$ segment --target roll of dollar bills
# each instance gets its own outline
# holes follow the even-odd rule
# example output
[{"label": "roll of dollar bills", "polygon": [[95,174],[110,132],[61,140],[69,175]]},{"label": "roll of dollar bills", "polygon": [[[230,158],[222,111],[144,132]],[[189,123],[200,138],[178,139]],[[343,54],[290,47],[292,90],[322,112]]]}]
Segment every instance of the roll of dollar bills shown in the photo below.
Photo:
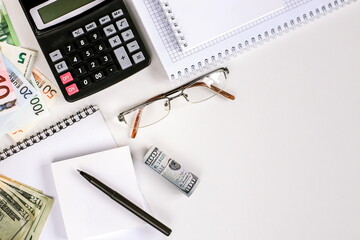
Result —
[{"label": "roll of dollar bills", "polygon": [[153,145],[146,154],[143,160],[145,164],[152,168],[154,170],[172,183],[179,189],[189,197],[193,193],[199,182],[199,178],[191,172],[182,167],[179,163],[167,156],[163,151]]}]

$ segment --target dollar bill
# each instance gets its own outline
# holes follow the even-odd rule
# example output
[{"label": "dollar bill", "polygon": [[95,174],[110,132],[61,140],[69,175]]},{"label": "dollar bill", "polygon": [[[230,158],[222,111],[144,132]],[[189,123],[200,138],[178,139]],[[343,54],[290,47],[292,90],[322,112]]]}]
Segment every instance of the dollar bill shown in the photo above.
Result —
[{"label": "dollar bill", "polygon": [[24,48],[11,45],[6,43],[0,42],[0,48],[2,53],[17,69],[25,78],[29,80],[32,75],[32,70],[34,66],[37,56],[37,52],[29,49]]},{"label": "dollar bill", "polygon": [[166,155],[163,151],[156,147],[152,146],[144,157],[143,162],[154,170],[159,174],[169,181],[189,197],[192,194],[199,183],[199,178],[194,174],[186,169],[180,164],[173,159]]},{"label": "dollar bill", "polygon": [[16,103],[17,97],[15,93],[8,74],[4,60],[2,55],[0,53],[0,116],[12,112],[16,109]]},{"label": "dollar bill", "polygon": [[50,213],[53,205],[54,201],[51,197],[47,196],[38,190],[13,180],[2,175],[0,175],[0,189],[4,189],[8,194],[13,196],[14,201],[18,202],[18,205],[25,207],[25,211],[29,214],[31,219],[30,223],[26,226],[25,231],[22,235],[22,240],[35,240],[39,239],[43,228]]},{"label": "dollar bill", "polygon": [[31,214],[24,205],[16,201],[14,193],[10,193],[0,186],[0,239],[17,239],[19,240],[24,238],[27,233],[27,229],[31,224],[34,219]]},{"label": "dollar bill", "polygon": [[12,45],[18,46],[21,44],[20,43],[14,29],[7,12],[5,7],[3,1],[0,0],[0,40],[1,42],[5,42]]}]

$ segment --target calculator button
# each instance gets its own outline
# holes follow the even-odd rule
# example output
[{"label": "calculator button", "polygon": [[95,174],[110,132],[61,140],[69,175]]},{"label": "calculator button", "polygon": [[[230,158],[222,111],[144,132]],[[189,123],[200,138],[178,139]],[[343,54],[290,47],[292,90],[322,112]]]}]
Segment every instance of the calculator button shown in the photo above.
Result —
[{"label": "calculator button", "polygon": [[119,9],[117,10],[113,12],[112,11],[112,16],[114,19],[119,17],[123,15],[123,13],[122,9]]},{"label": "calculator button", "polygon": [[127,54],[124,47],[117,48],[119,49],[114,50],[114,52],[119,63],[122,69],[123,70],[132,66],[130,59]]},{"label": "calculator button", "polygon": [[84,30],[81,28],[78,29],[73,31],[72,34],[75,38],[76,38],[84,34]]},{"label": "calculator button", "polygon": [[72,84],[65,88],[68,95],[71,96],[79,92],[79,90],[76,84],[74,84],[76,83]]},{"label": "calculator button", "polygon": [[75,50],[76,52],[76,49],[74,45],[73,44],[69,44],[65,46],[64,49],[64,50],[66,54],[70,54],[74,52]]},{"label": "calculator button", "polygon": [[74,80],[70,72],[68,72],[60,76],[60,78],[61,82],[65,85],[68,83],[73,81]]},{"label": "calculator button", "polygon": [[140,48],[136,40],[126,45],[130,53],[131,53],[139,49]]},{"label": "calculator button", "polygon": [[107,66],[106,71],[107,75],[111,76],[112,75],[116,73],[117,71],[118,73],[118,70],[116,66],[114,65],[112,65],[108,67]]},{"label": "calculator button", "polygon": [[85,27],[85,28],[88,32],[97,28],[97,26],[95,22],[94,22],[87,24]]},{"label": "calculator button", "polygon": [[88,64],[88,67],[90,70],[91,71],[100,67],[99,62],[96,60],[92,60],[94,61],[90,61]]},{"label": "calculator button", "polygon": [[57,64],[55,64],[55,67],[58,73],[61,73],[69,69],[68,68],[68,67],[65,61],[63,61]]},{"label": "calculator button", "polygon": [[132,57],[135,63],[136,64],[145,60],[145,58],[142,52],[141,52],[134,54]]},{"label": "calculator button", "polygon": [[113,48],[121,44],[121,41],[119,36],[117,35],[113,37],[108,40],[112,48]]},{"label": "calculator button", "polygon": [[81,48],[86,47],[89,43],[87,39],[85,38],[81,38],[83,39],[79,39],[77,42],[78,47]]},{"label": "calculator button", "polygon": [[103,25],[111,21],[110,17],[107,15],[99,19],[100,24]]},{"label": "calculator button", "polygon": [[69,57],[70,66],[71,65],[73,66],[76,65],[81,62],[81,60],[79,55],[76,55]]},{"label": "calculator button", "polygon": [[89,35],[90,39],[92,42],[96,42],[98,40],[102,38],[99,32],[95,31],[97,32],[93,32],[93,33]]},{"label": "calculator button", "polygon": [[92,83],[90,79],[91,78],[86,78],[84,79],[79,81],[80,86],[83,88],[85,88],[91,85]]},{"label": "calculator button", "polygon": [[112,58],[110,54],[107,54],[103,56],[102,55],[101,60],[102,64],[104,65],[108,63],[112,62]]},{"label": "calculator button", "polygon": [[120,31],[128,27],[129,27],[129,25],[126,19],[124,19],[126,18],[122,19],[116,22],[116,24],[118,28]]},{"label": "calculator button", "polygon": [[52,52],[49,54],[49,55],[53,63],[54,62],[55,62],[63,58],[62,54],[61,54],[60,50],[56,50]]},{"label": "calculator button", "polygon": [[95,55],[94,54],[94,53],[92,49],[89,49],[85,51],[82,53],[83,58],[86,59],[90,58]]},{"label": "calculator button", "polygon": [[126,31],[122,33],[121,32],[122,38],[125,40],[123,41],[127,41],[133,38],[134,38],[134,37],[133,33],[131,29],[130,29]]},{"label": "calculator button", "polygon": [[84,66],[79,66],[81,67],[75,68],[75,73],[77,77],[81,76],[87,73],[87,72]]},{"label": "calculator button", "polygon": [[95,49],[97,53],[101,53],[105,51],[107,48],[105,44],[105,42],[104,44],[103,42],[95,46]]},{"label": "calculator button", "polygon": [[103,27],[104,32],[107,37],[112,35],[116,33],[116,30],[113,24],[112,24],[108,26],[104,28]]},{"label": "calculator button", "polygon": [[103,72],[102,71],[98,71],[100,72],[95,73],[92,75],[95,81],[97,81],[97,82],[102,80],[105,79],[105,76]]}]

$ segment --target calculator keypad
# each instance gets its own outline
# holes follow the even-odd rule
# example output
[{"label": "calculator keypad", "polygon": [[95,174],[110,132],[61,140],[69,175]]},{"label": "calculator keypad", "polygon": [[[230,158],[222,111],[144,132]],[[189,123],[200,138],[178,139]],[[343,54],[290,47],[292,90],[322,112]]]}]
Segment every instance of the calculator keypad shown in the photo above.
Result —
[{"label": "calculator keypad", "polygon": [[[96,21],[92,21],[72,30],[70,34],[69,42],[61,47],[50,52],[49,56],[54,68],[57,73],[58,82],[64,90],[68,97],[79,94],[83,91],[91,91],[90,94],[99,91],[95,89],[100,86],[105,82],[107,78],[114,77],[118,74],[125,74],[131,68],[147,59],[146,51],[139,42],[142,40],[137,38],[134,33],[131,19],[122,9],[118,9],[100,17]],[[136,72],[136,70],[132,70],[131,74],[127,74],[124,78]],[[144,63],[141,68],[145,67]]]}]

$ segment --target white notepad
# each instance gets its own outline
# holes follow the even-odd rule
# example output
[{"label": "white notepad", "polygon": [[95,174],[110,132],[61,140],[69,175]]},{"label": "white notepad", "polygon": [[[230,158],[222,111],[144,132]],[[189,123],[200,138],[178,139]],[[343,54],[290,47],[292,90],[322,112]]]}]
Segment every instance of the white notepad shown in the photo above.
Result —
[{"label": "white notepad", "polygon": [[129,147],[123,147],[84,156],[70,159],[63,161],[52,163],[52,168],[54,180],[67,235],[69,240],[83,240],[95,237],[99,237],[116,232],[125,231],[143,225],[143,221],[114,201],[90,183],[77,172],[77,168],[95,177],[130,200],[138,206],[142,206],[142,197],[138,187],[130,153]]},{"label": "white notepad", "polygon": [[284,0],[224,0],[220,1],[198,0],[193,1],[191,0],[160,0],[166,15],[178,39],[180,47],[184,50],[189,50],[197,46],[224,34],[241,26],[271,13],[284,7]]}]

